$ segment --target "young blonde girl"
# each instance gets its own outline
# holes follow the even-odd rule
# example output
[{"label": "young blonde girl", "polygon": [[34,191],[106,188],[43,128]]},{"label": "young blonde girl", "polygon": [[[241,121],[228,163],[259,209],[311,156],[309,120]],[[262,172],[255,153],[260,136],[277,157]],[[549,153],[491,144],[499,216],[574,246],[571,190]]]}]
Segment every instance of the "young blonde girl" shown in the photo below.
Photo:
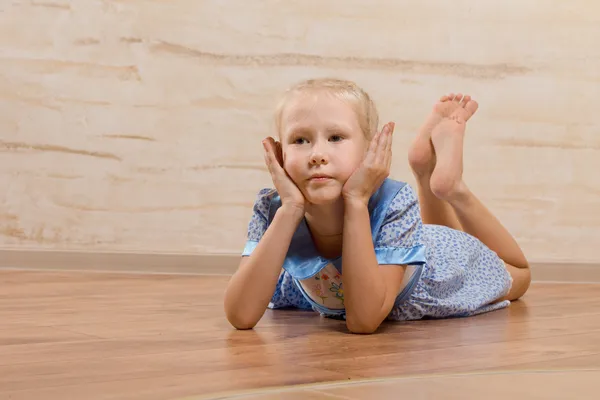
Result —
[{"label": "young blonde girl", "polygon": [[286,92],[276,113],[277,141],[270,137],[263,141],[265,159],[275,188],[260,190],[254,206],[242,259],[226,290],[224,303],[227,319],[236,329],[250,329],[258,323],[266,309],[287,307],[317,311],[324,316],[344,319],[349,330],[354,333],[373,333],[384,320],[405,320],[470,316],[506,307],[525,293],[531,283],[528,263],[520,248],[509,233],[468,188],[462,179],[463,141],[466,123],[479,107],[468,95],[450,94],[439,100],[409,149],[409,162],[418,185],[417,194],[408,184],[388,178],[392,156],[391,148],[394,123],[387,123],[378,132],[378,115],[370,96],[353,82],[334,79],[316,79],[301,82]]}]

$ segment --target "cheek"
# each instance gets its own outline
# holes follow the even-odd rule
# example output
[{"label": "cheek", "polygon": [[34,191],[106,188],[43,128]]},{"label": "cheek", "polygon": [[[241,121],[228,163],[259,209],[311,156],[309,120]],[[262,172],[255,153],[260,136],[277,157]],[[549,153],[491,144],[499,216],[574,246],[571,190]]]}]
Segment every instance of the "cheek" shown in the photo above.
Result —
[{"label": "cheek", "polygon": [[297,177],[300,171],[300,165],[299,155],[292,152],[284,152],[283,157],[284,164],[284,168],[289,175],[293,178]]},{"label": "cheek", "polygon": [[343,166],[344,174],[348,176],[352,174],[356,168],[358,168],[362,162],[364,158],[365,154],[363,150],[359,148],[349,148],[345,153],[343,158],[340,159]]}]

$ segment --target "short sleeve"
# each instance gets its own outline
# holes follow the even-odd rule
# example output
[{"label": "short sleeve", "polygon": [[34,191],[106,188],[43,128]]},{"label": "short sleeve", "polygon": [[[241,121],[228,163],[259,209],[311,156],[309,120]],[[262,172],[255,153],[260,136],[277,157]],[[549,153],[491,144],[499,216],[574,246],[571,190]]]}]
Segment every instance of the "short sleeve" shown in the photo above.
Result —
[{"label": "short sleeve", "polygon": [[272,197],[276,191],[267,188],[259,191],[254,203],[252,216],[248,226],[246,243],[241,256],[247,256],[251,254],[264,234],[268,226],[269,210]]},{"label": "short sleeve", "polygon": [[417,264],[425,263],[425,249],[422,241],[423,227],[418,200],[415,192],[410,185],[406,184],[399,191],[391,202],[389,206],[379,231],[376,236],[374,244],[376,256],[379,264],[394,264],[398,265]]}]

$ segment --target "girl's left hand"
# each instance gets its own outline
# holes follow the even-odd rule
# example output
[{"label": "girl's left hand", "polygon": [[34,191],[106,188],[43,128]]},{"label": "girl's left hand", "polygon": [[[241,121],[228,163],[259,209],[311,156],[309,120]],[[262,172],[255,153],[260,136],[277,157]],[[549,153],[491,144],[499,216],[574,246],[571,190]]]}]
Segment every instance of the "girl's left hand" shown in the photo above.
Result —
[{"label": "girl's left hand", "polygon": [[395,124],[391,122],[385,125],[379,133],[372,139],[365,157],[362,163],[353,173],[344,185],[342,193],[345,202],[353,202],[357,201],[363,204],[367,205],[370,198],[389,175],[392,157],[392,135],[394,130]]}]

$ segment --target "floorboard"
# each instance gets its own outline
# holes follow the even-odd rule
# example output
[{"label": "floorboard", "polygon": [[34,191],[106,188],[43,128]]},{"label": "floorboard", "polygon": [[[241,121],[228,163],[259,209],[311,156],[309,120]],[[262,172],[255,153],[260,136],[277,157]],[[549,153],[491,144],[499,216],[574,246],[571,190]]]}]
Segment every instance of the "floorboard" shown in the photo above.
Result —
[{"label": "floorboard", "polygon": [[[537,382],[540,395],[561,392],[549,389],[557,385],[565,389],[577,383],[576,393],[595,393],[588,390],[600,381],[600,284],[534,283],[526,296],[506,309],[470,318],[384,324],[376,335],[349,335],[342,321],[324,319],[313,313],[296,311],[267,311],[264,318],[253,331],[236,331],[227,323],[222,311],[222,296],[227,280],[227,276],[203,276],[41,271],[0,271],[0,399],[146,399],[221,398],[226,395],[243,398],[363,399],[369,393],[378,398],[396,398],[399,391],[428,397],[443,393],[452,398],[451,392],[464,393],[462,387],[471,387],[475,394],[486,388],[493,398],[511,392],[517,385]],[[508,384],[509,389],[488,390]]]}]

